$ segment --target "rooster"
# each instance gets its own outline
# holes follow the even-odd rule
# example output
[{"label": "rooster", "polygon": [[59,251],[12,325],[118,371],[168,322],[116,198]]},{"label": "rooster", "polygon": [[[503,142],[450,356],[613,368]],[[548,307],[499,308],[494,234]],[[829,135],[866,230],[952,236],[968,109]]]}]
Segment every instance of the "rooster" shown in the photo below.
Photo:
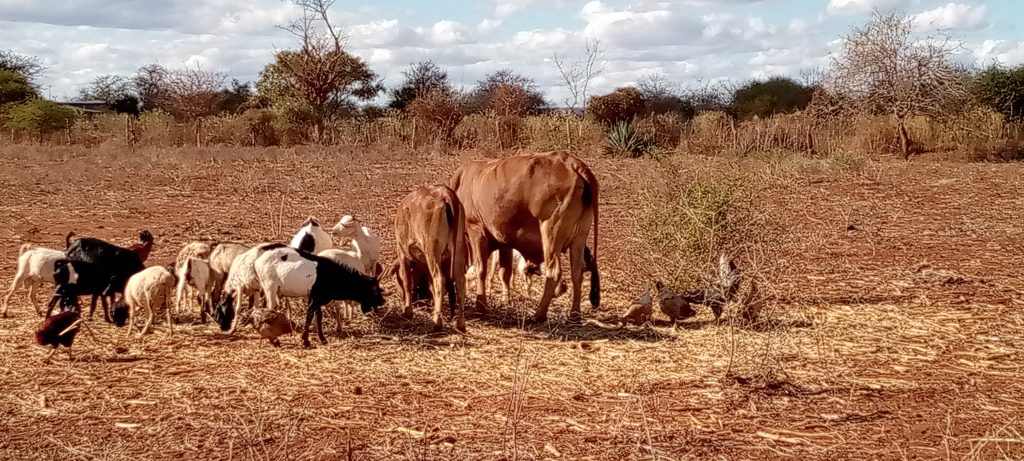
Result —
[{"label": "rooster", "polygon": [[49,355],[44,359],[44,363],[48,363],[50,359],[57,351],[59,346],[64,345],[67,349],[69,360],[71,359],[71,347],[74,340],[75,336],[80,330],[80,314],[76,311],[65,311],[52,316],[46,319],[40,323],[35,331],[35,339],[36,343],[42,346],[52,346],[53,349]]},{"label": "rooster", "polygon": [[651,283],[648,282],[643,293],[629,308],[624,316],[620,320],[620,327],[627,323],[631,323],[637,325],[642,325],[650,320],[653,312],[652,306]]},{"label": "rooster", "polygon": [[280,347],[280,343],[278,337],[292,332],[298,330],[298,326],[281,313],[273,312],[258,323],[258,330],[261,338],[267,338],[274,347]]}]

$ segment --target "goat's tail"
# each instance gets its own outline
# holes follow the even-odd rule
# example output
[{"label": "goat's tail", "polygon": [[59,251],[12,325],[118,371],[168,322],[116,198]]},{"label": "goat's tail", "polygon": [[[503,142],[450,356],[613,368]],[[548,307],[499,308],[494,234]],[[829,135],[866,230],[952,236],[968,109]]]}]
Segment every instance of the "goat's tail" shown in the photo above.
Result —
[{"label": "goat's tail", "polygon": [[71,239],[76,235],[74,231],[70,231],[66,236],[65,238],[66,248],[67,250],[69,248],[71,243]]},{"label": "goat's tail", "polygon": [[20,256],[33,247],[34,245],[30,243],[23,243],[19,248],[19,256]]}]

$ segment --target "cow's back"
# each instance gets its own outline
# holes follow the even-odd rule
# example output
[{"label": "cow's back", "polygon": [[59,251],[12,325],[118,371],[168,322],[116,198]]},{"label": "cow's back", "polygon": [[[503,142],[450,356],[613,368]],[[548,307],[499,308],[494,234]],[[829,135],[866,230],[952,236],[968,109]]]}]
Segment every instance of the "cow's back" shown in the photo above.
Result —
[{"label": "cow's back", "polygon": [[[534,262],[541,258],[540,222],[549,219],[557,213],[585,213],[589,207],[590,196],[586,189],[597,184],[588,166],[574,156],[559,151],[520,155],[487,161],[469,161],[457,170],[450,183],[456,191],[465,208],[467,225],[483,226],[491,238],[504,244],[510,244]],[[578,196],[579,210],[566,206]],[[574,222],[580,216],[564,216]]]}]

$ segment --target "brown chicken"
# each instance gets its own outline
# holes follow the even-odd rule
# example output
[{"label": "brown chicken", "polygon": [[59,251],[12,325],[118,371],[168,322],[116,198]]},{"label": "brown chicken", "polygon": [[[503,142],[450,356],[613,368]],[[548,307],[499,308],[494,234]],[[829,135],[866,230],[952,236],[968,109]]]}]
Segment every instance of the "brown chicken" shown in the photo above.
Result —
[{"label": "brown chicken", "polygon": [[258,330],[261,338],[267,338],[272,345],[276,347],[280,347],[280,342],[277,338],[280,336],[291,333],[299,328],[298,326],[281,313],[277,312],[273,312],[263,319],[259,324]]},{"label": "brown chicken", "polygon": [[640,296],[629,308],[624,316],[620,320],[620,327],[628,323],[636,325],[642,325],[650,320],[653,312],[652,306],[651,283],[648,282],[643,293]]},{"label": "brown chicken", "polygon": [[697,312],[692,308],[691,304],[696,296],[695,294],[681,294],[663,284],[661,281],[657,281],[655,285],[658,292],[659,308],[674,324],[681,320],[694,316]]}]

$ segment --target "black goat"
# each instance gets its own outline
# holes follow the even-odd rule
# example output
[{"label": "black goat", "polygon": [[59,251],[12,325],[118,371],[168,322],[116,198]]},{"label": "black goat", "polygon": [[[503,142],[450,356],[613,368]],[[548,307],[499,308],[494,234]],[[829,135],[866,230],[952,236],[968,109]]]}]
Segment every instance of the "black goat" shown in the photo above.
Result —
[{"label": "black goat", "polygon": [[[55,270],[55,281],[58,287],[54,296],[61,299],[62,307],[78,306],[77,297],[81,295],[92,295],[89,318],[93,316],[98,298],[102,301],[104,318],[107,322],[111,322],[110,307],[116,294],[123,293],[125,285],[131,276],[144,269],[144,264],[138,254],[126,248],[120,247],[99,239],[84,237],[71,242],[72,232],[66,238],[67,249],[65,253],[70,264],[64,264]],[[57,300],[50,301],[48,316]]]}]

